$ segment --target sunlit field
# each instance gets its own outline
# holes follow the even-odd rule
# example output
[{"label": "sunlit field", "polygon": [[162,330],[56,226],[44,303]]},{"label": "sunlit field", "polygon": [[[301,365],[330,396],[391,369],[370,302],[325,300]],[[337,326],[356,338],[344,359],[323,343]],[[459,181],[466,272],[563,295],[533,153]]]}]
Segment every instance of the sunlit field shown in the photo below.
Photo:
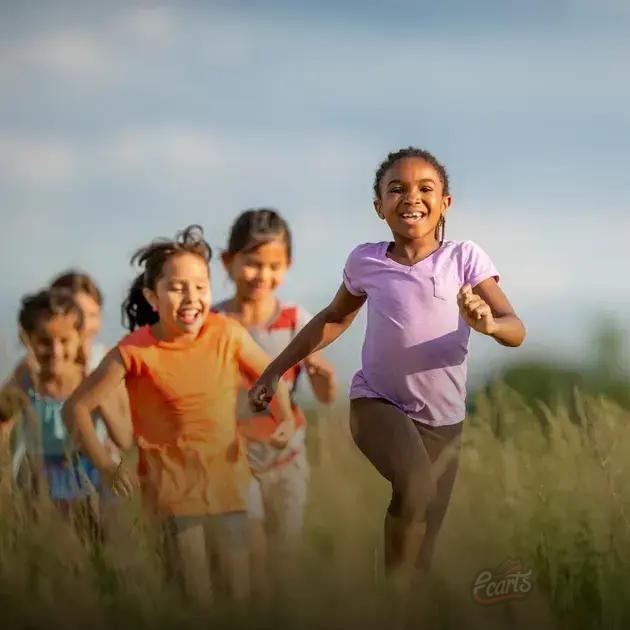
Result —
[{"label": "sunlit field", "polygon": [[[457,483],[436,551],[433,575],[416,585],[405,627],[450,628],[622,628],[630,626],[630,575],[626,567],[630,552],[630,414],[604,399],[583,397],[577,391],[569,405],[527,407],[516,393],[500,385],[478,399],[474,416],[467,418]],[[267,610],[236,610],[218,601],[202,611],[183,599],[176,587],[164,580],[159,535],[141,519],[138,501],[124,502],[108,514],[108,540],[95,549],[82,545],[73,530],[46,504],[30,507],[13,495],[7,481],[5,452],[0,527],[0,606],[3,628],[75,627],[106,628],[194,627],[233,628],[392,628],[394,594],[382,575],[381,528],[389,489],[351,442],[344,409],[310,413],[308,444],[311,467],[311,488],[304,545],[297,576],[276,586]],[[517,598],[488,604],[474,600],[473,585],[483,569],[492,572],[505,562],[519,565],[531,586]]]}]

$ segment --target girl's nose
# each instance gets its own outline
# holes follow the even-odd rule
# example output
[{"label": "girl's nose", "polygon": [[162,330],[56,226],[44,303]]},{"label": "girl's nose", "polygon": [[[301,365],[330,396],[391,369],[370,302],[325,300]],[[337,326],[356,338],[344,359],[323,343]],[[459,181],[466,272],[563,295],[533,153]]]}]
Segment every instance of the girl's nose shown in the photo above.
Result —
[{"label": "girl's nose", "polygon": [[64,347],[60,340],[54,340],[51,347],[51,356],[55,359],[59,359],[63,358],[64,354]]},{"label": "girl's nose", "polygon": [[183,301],[188,302],[193,301],[195,297],[195,288],[191,286],[185,286],[183,290]]},{"label": "girl's nose", "polygon": [[267,282],[270,280],[271,276],[271,270],[270,268],[265,266],[260,269],[260,271],[259,276],[261,281]]},{"label": "girl's nose", "polygon": [[420,192],[415,189],[414,189],[407,191],[404,198],[404,202],[407,204],[412,205],[416,203],[417,203],[420,198],[420,194],[418,193]]}]

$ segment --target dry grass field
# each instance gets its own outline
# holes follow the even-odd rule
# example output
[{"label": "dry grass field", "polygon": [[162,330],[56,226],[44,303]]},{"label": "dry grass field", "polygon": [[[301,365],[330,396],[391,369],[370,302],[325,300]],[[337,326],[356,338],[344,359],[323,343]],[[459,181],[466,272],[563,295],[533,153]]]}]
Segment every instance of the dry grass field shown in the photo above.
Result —
[{"label": "dry grass field", "polygon": [[[457,482],[439,542],[432,576],[415,588],[406,626],[424,628],[630,628],[630,484],[630,414],[604,399],[585,397],[577,392],[570,406],[528,408],[514,391],[498,385],[477,401],[476,413],[467,420]],[[304,544],[297,577],[274,592],[269,609],[245,611],[217,601],[207,612],[193,608],[163,577],[159,538],[142,519],[137,500],[123,503],[108,516],[109,539],[96,549],[86,547],[50,506],[38,504],[36,520],[7,482],[5,460],[0,509],[0,606],[3,628],[77,627],[102,628],[392,628],[392,591],[382,575],[380,535],[389,489],[352,444],[347,427],[345,409],[310,415],[309,437],[311,487]],[[532,588],[519,598],[490,605],[481,605],[473,598],[473,583],[482,570],[493,570],[510,560],[519,560]]]}]

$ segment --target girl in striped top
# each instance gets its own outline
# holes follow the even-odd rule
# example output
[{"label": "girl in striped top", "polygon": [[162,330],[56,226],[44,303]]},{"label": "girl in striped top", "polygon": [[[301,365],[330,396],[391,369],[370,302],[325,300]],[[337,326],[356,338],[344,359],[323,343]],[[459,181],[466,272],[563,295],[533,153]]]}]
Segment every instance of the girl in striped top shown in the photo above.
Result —
[{"label": "girl in striped top", "polygon": [[[249,463],[254,473],[248,507],[252,569],[257,588],[264,593],[266,579],[267,541],[274,560],[288,559],[294,555],[301,540],[308,485],[308,466],[305,451],[306,420],[300,408],[294,403],[293,408],[296,419],[296,431],[291,435],[282,435],[277,414],[273,408],[260,413],[254,413],[248,403],[246,392],[251,383],[246,377],[239,393],[238,417],[241,433],[247,438]],[[234,296],[213,308],[242,323],[269,356],[276,357],[312,316],[302,307],[280,301],[276,294],[291,264],[292,250],[291,232],[285,220],[274,210],[261,208],[244,211],[235,221],[231,229],[227,248],[222,255],[224,266],[235,287]],[[284,380],[293,394],[304,371],[307,375],[316,398],[323,403],[329,403],[334,399],[336,386],[333,368],[318,355],[311,355],[302,363],[295,366],[285,374]]]}]

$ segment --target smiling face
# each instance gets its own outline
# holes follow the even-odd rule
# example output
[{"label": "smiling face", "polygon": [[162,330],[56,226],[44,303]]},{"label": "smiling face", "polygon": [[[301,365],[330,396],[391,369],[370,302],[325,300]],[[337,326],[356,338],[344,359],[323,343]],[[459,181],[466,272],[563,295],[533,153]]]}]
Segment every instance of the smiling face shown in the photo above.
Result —
[{"label": "smiling face", "polygon": [[78,317],[75,313],[62,314],[49,317],[41,317],[37,322],[33,330],[26,334],[23,338],[36,362],[43,378],[53,378],[62,376],[69,369],[73,369],[77,362],[82,339]]},{"label": "smiling face", "polygon": [[277,238],[263,244],[248,252],[226,253],[223,257],[223,262],[230,277],[235,284],[237,293],[240,299],[248,301],[258,301],[269,297],[281,284],[290,265],[289,257],[286,243],[283,238]]},{"label": "smiling face", "polygon": [[446,213],[451,203],[451,195],[444,195],[444,187],[437,171],[430,163],[419,157],[410,157],[397,160],[383,175],[379,187],[380,196],[373,203],[379,217],[387,222],[393,234],[406,240],[419,240],[435,239],[436,229],[442,215]]},{"label": "smiling face", "polygon": [[149,289],[144,290],[145,296],[153,308],[157,310],[163,335],[171,336],[189,335],[197,336],[209,312],[211,301],[211,293],[208,266],[205,260],[197,254],[182,252],[170,257],[163,266],[162,273],[153,290]]}]

